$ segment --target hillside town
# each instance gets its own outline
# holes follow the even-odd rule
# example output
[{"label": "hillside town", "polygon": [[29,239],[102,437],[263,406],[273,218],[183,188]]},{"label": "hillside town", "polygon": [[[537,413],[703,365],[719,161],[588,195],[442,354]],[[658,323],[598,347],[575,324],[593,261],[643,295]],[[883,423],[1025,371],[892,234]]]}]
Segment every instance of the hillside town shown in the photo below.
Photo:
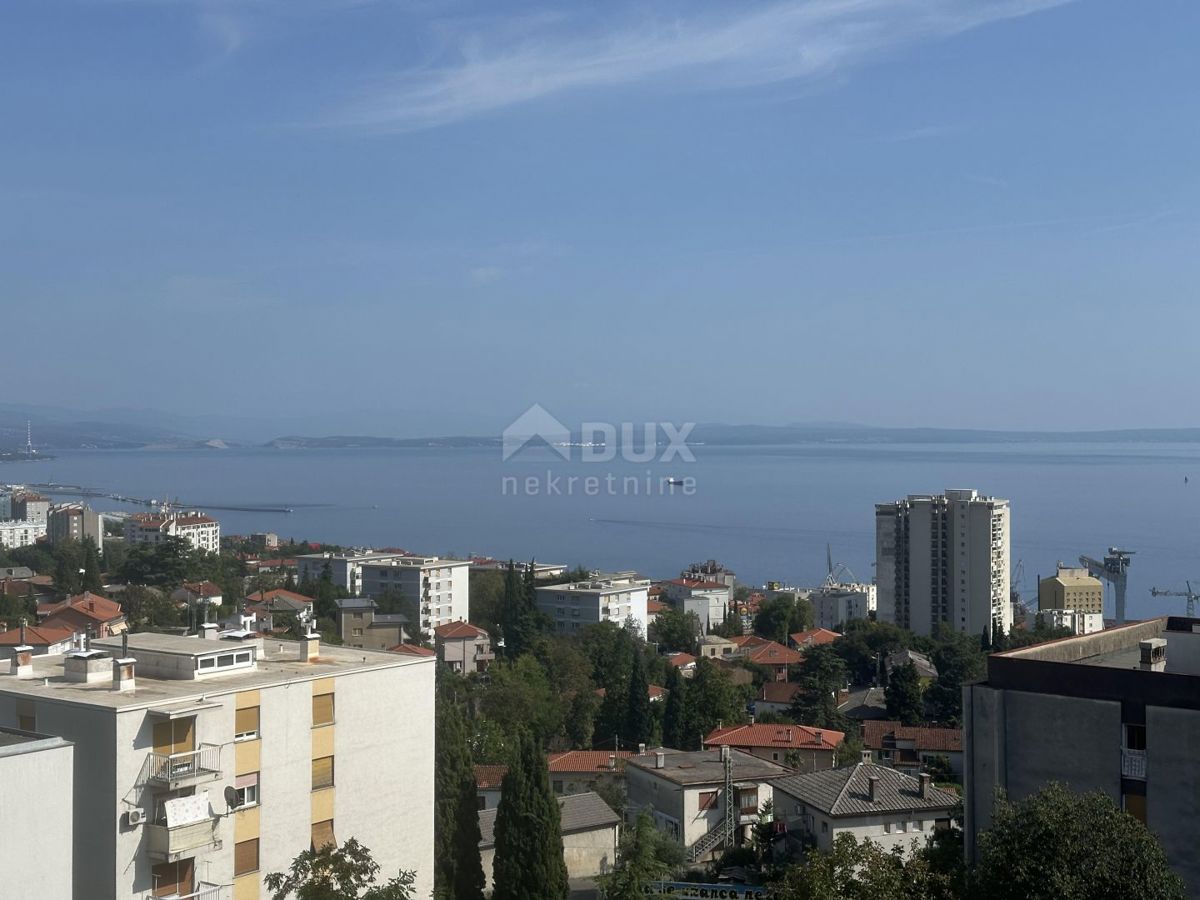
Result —
[{"label": "hillside town", "polygon": [[[1033,897],[1022,877],[1122,878],[1150,898],[1200,893],[1193,821],[1195,763],[1187,757],[1200,708],[1200,619],[1177,615],[1125,622],[1123,596],[1105,618],[1106,581],[1090,568],[1064,565],[1039,582],[1036,607],[1013,591],[1010,503],[963,489],[877,503],[875,578],[858,581],[829,551],[822,585],[745,584],[723,560],[681,561],[677,572],[601,571],[537,560],[537,547],[512,547],[513,558],[452,558],[396,548],[359,548],[292,540],[272,533],[222,535],[218,520],[200,509],[98,512],[85,503],[57,503],[19,484],[0,492],[0,798],[22,826],[0,845],[0,885],[19,886],[35,866],[44,897],[222,900],[291,896],[307,872],[344,864],[392,880],[361,896],[465,898],[578,897]],[[1039,830],[1052,820],[1063,830],[1051,846]]]}]

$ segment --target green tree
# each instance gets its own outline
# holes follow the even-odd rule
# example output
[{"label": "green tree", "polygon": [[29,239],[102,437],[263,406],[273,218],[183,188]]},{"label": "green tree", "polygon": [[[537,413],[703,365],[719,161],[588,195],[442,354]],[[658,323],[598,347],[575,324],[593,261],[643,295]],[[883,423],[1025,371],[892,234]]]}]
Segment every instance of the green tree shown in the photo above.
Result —
[{"label": "green tree", "polygon": [[72,540],[65,540],[55,544],[52,551],[55,560],[54,577],[56,589],[62,593],[71,595],[78,594],[82,589],[82,571],[84,564],[84,551],[79,542]]},{"label": "green tree", "polygon": [[905,725],[916,725],[924,720],[923,695],[919,675],[914,664],[910,662],[893,669],[885,691],[888,716],[900,721]]},{"label": "green tree", "polygon": [[642,653],[634,653],[632,670],[625,702],[625,716],[623,736],[634,745],[650,742],[654,723],[648,693],[649,688],[645,673],[645,669]]},{"label": "green tree", "polygon": [[328,845],[316,850],[308,849],[297,856],[288,871],[267,874],[263,880],[273,900],[287,900],[293,896],[297,900],[413,900],[415,876],[413,871],[403,871],[384,884],[376,884],[379,868],[366,847],[351,838],[340,847]]},{"label": "green tree", "polygon": [[633,826],[622,839],[613,871],[596,879],[606,900],[641,900],[645,897],[643,885],[647,882],[662,879],[677,870],[683,864],[683,848],[676,842],[671,840],[655,827],[649,811],[643,808]]},{"label": "green tree", "polygon": [[657,642],[659,650],[678,651],[694,651],[702,627],[699,618],[695,613],[686,612],[674,607],[669,607],[657,615],[655,622],[650,626],[648,638],[653,642]]},{"label": "green tree", "polygon": [[493,900],[565,900],[569,892],[567,872],[563,857],[560,808],[550,789],[547,761],[537,741],[526,731],[517,737],[515,755],[503,780],[495,825],[495,853],[493,867]]},{"label": "green tree", "polygon": [[686,691],[685,730],[682,739],[683,749],[693,750],[700,749],[703,738],[718,727],[738,724],[743,718],[744,704],[740,693],[728,675],[708,659],[702,657],[697,663],[694,675]]},{"label": "green tree", "polygon": [[81,581],[81,587],[83,591],[100,592],[103,588],[103,580],[101,576],[101,569],[98,549],[93,539],[89,537],[83,541],[83,573]]},{"label": "green tree", "polygon": [[965,682],[982,677],[986,669],[986,655],[979,647],[979,642],[942,624],[934,635],[935,647],[930,657],[938,672],[938,679],[926,689],[925,695],[935,719],[948,727],[960,727],[962,712],[962,686]]},{"label": "green tree", "polygon": [[663,744],[669,748],[682,749],[689,730],[686,716],[687,706],[687,682],[678,667],[671,667],[666,684],[667,693],[663,721]]},{"label": "green tree", "polygon": [[791,715],[802,725],[846,731],[845,719],[838,710],[837,693],[844,688],[846,680],[846,665],[834,650],[832,645],[819,645],[807,649],[798,668],[797,689],[790,710]]},{"label": "green tree", "polygon": [[596,718],[601,704],[600,700],[591,689],[576,692],[571,699],[566,722],[566,735],[573,749],[591,749],[596,727]]},{"label": "green tree", "polygon": [[902,847],[886,850],[868,838],[859,843],[851,834],[843,833],[835,838],[832,849],[826,853],[813,848],[807,852],[800,864],[789,868],[781,879],[771,886],[771,900],[879,900],[883,898],[904,898],[908,900],[949,900],[960,897],[950,876],[934,869],[922,853],[914,853],[906,860]]},{"label": "green tree", "polygon": [[834,651],[846,664],[849,677],[854,684],[869,684],[881,681],[878,670],[879,660],[895,650],[912,648],[914,636],[909,632],[891,623],[862,620],[853,620],[845,624],[845,633],[832,644]]},{"label": "green tree", "polygon": [[451,682],[456,676],[442,668],[438,674],[435,729],[436,751],[435,786],[435,896],[440,900],[479,900],[483,894],[485,879],[479,852],[480,833],[476,787],[465,719]]},{"label": "green tree", "polygon": [[504,656],[514,659],[533,649],[535,639],[540,631],[540,616],[536,606],[532,580],[528,573],[523,577],[518,571],[514,563],[510,560],[505,576],[501,613],[501,627],[504,643]]},{"label": "green tree", "polygon": [[494,636],[501,635],[501,627],[505,579],[505,574],[500,570],[471,571],[469,578],[470,614],[470,622],[486,629]]},{"label": "green tree", "polygon": [[1142,900],[1181,900],[1187,895],[1182,880],[1169,868],[1163,850],[1152,833],[1139,821],[1119,809],[1101,792],[1074,794],[1061,784],[1051,784],[1018,804],[998,798],[990,827],[980,834],[978,860],[972,879],[972,896],[985,900],[1025,900],[1029,898],[1117,898],[1136,897]]},{"label": "green tree", "polygon": [[497,662],[490,666],[488,683],[480,699],[480,711],[484,716],[498,725],[511,740],[522,728],[531,730],[536,739],[545,744],[561,733],[564,722],[564,700],[548,679],[542,665],[531,655],[524,655],[511,662]]}]

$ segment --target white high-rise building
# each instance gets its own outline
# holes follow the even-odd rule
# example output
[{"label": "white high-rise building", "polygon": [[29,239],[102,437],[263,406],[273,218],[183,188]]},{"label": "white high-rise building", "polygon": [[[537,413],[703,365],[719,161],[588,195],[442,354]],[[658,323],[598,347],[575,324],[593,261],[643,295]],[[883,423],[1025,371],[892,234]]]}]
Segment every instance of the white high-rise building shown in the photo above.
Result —
[{"label": "white high-rise building", "polygon": [[378,598],[390,590],[417,601],[422,631],[431,632],[442,625],[469,619],[469,561],[436,557],[402,556],[387,561],[365,562],[360,565],[361,580],[360,591],[365,597]]},{"label": "white high-rise building", "polygon": [[633,572],[624,572],[607,574],[595,572],[588,580],[547,586],[536,587],[536,605],[554,624],[556,631],[563,634],[575,634],[587,625],[607,621],[623,626],[631,618],[644,636],[647,628],[647,602],[650,582]]},{"label": "white high-rise building", "polygon": [[1010,517],[1008,500],[984,496],[973,490],[947,490],[941,495],[911,495],[904,500],[876,505],[876,557],[877,617],[928,636],[942,622],[960,631],[973,634],[1008,632],[1012,624],[1009,559]]}]

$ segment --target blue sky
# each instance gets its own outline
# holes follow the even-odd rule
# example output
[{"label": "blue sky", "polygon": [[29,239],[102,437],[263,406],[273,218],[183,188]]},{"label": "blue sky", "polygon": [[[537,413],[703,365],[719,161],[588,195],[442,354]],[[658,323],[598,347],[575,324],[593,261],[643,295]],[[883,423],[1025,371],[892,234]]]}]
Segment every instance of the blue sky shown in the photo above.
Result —
[{"label": "blue sky", "polygon": [[538,401],[566,419],[646,419],[776,423],[822,420],[954,426],[1071,427],[1194,425],[1199,273],[1200,5],[1188,0],[848,0],[530,4],[362,0],[11,0],[0,6],[0,245],[5,333],[34,336],[16,399],[88,407],[133,406],[207,413],[328,417],[327,426],[393,434],[489,430]]}]

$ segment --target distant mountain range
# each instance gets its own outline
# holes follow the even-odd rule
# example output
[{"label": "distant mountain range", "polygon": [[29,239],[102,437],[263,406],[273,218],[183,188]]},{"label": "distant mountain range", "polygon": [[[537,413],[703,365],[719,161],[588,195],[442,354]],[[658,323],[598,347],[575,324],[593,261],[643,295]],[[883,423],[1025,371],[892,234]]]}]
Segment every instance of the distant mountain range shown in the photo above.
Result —
[{"label": "distant mountain range", "polygon": [[[0,450],[24,448],[27,420],[32,425],[34,446],[41,450],[72,449],[183,449],[261,446],[279,449],[358,448],[460,448],[500,446],[500,436],[451,435],[401,438],[351,434],[315,435],[294,434],[268,439],[272,425],[302,424],[295,420],[205,416],[187,417],[152,410],[120,409],[87,411],[9,403],[0,405]],[[896,428],[834,423],[799,423],[777,426],[699,423],[689,435],[689,443],[718,446],[779,446],[820,443],[932,444],[1035,443],[1200,443],[1200,428],[1113,429],[1093,431],[999,430],[935,428]]]}]

